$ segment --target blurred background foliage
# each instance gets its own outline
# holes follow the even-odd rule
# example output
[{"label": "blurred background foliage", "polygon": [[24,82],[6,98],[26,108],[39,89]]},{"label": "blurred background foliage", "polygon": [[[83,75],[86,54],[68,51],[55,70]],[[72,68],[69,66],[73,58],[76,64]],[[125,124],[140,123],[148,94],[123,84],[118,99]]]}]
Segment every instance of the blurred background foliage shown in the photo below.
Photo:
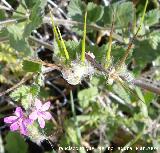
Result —
[{"label": "blurred background foliage", "polygon": [[[118,83],[114,83],[112,86],[107,84],[106,78],[99,74],[92,77],[92,79],[86,78],[80,85],[72,86],[62,79],[60,72],[54,71],[46,74],[42,74],[42,67],[34,63],[25,61],[26,58],[38,58],[49,63],[59,58],[59,51],[55,42],[51,24],[48,20],[49,16],[49,4],[52,9],[55,18],[55,22],[60,28],[62,35],[72,61],[81,53],[81,40],[83,32],[83,24],[84,14],[86,10],[88,14],[87,19],[87,28],[86,51],[93,52],[97,61],[103,65],[108,44],[110,28],[113,21],[114,24],[112,51],[113,65],[117,63],[123,56],[129,42],[136,33],[145,4],[145,0],[83,0],[85,1],[77,0],[34,0],[30,1],[26,0],[8,0],[0,2],[0,6],[7,7],[0,10],[0,92],[7,90],[10,87],[18,83],[27,72],[33,72],[37,74],[34,78],[28,80],[25,84],[10,94],[0,97],[0,115],[1,119],[0,128],[0,153],[30,153],[43,152],[47,153],[76,152],[86,152],[88,151],[59,151],[59,147],[76,146],[83,146],[87,148],[94,147],[94,150],[88,152],[109,152],[117,153],[121,152],[132,153],[136,153],[136,150],[118,150],[118,147],[147,147],[139,152],[145,153],[158,153],[157,149],[149,148],[150,147],[156,147],[160,149],[160,99],[157,94],[142,89],[136,88],[135,92],[131,92]],[[149,0],[149,2],[143,25],[134,42],[134,45],[127,61],[127,71],[137,78],[141,78],[145,81],[160,88],[160,84],[159,80],[160,76],[160,27],[159,23],[160,17],[159,0]],[[9,128],[4,125],[3,121],[3,117],[11,114],[17,105],[22,105],[24,108],[29,106],[29,95],[42,97],[40,98],[44,100],[50,100],[52,103],[51,111],[53,116],[52,122],[48,122],[45,130],[28,138],[22,136],[17,133],[9,132]],[[113,150],[107,150],[107,147],[113,147]],[[144,103],[140,100],[137,95],[146,103]],[[47,137],[43,138],[44,132]],[[102,151],[98,147],[103,147]],[[5,3],[10,4],[8,7]]]}]

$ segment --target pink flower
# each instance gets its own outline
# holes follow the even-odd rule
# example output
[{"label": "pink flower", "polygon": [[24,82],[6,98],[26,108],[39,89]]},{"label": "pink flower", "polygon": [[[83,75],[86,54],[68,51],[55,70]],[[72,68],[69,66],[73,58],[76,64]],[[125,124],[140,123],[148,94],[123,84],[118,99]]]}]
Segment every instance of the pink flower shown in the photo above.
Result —
[{"label": "pink flower", "polygon": [[24,135],[28,135],[27,126],[28,125],[32,123],[32,122],[31,120],[26,118],[24,115],[22,110],[21,107],[17,107],[14,113],[16,115],[14,116],[5,117],[4,119],[4,122],[7,123],[11,124],[10,126],[10,130],[13,131],[21,130],[20,131],[20,133]]},{"label": "pink flower", "polygon": [[46,103],[42,105],[42,102],[40,100],[36,99],[35,102],[35,108],[33,112],[29,115],[29,117],[31,120],[35,120],[38,119],[38,122],[41,128],[44,128],[45,126],[45,120],[50,120],[52,117],[50,113],[51,112],[46,111],[48,110],[50,106],[50,102],[46,102]]}]

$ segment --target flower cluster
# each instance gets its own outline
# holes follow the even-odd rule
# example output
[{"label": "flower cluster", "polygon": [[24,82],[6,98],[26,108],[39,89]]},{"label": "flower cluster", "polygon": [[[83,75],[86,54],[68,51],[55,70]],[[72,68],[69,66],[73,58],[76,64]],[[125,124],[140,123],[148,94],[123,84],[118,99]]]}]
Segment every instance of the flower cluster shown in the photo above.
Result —
[{"label": "flower cluster", "polygon": [[48,110],[50,107],[50,102],[45,102],[47,103],[43,104],[42,103],[39,99],[35,99],[35,102],[34,107],[32,111],[29,116],[29,117],[26,116],[23,111],[21,107],[17,107],[14,113],[14,116],[5,117],[4,120],[5,123],[10,124],[10,129],[11,131],[15,131],[19,130],[21,134],[26,135],[27,137],[28,133],[27,126],[33,124],[34,121],[37,120],[41,128],[44,128],[45,126],[45,120],[50,120],[52,117],[49,111]]}]

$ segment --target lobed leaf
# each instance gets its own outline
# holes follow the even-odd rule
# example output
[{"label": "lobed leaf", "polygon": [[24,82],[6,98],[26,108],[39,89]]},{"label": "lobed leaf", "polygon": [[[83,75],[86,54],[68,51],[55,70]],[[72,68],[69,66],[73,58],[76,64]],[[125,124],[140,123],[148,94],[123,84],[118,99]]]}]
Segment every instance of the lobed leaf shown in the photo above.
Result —
[{"label": "lobed leaf", "polygon": [[44,11],[44,9],[47,3],[47,0],[37,0],[34,6],[31,11],[31,14],[29,18],[29,22],[26,26],[24,30],[23,36],[26,37],[27,37],[31,34],[32,30],[36,29],[37,27],[41,25]]},{"label": "lobed leaf", "polygon": [[22,86],[18,88],[10,94],[10,96],[13,100],[17,101],[21,100],[21,99],[26,97],[28,94],[30,90],[30,88],[24,85],[22,85]]},{"label": "lobed leaf", "polygon": [[150,46],[149,40],[145,40],[141,41],[136,41],[134,50],[133,52],[133,56],[136,60],[137,69],[139,69],[139,70],[145,67],[146,64],[149,63],[154,60],[159,56],[160,56],[160,44],[158,44],[157,49],[153,50],[151,44]]},{"label": "lobed leaf", "polygon": [[145,17],[144,21],[145,25],[150,26],[151,26],[159,22],[160,16],[160,10],[158,9],[153,9],[155,10],[151,10],[145,14]]},{"label": "lobed leaf", "polygon": [[41,72],[42,66],[41,64],[28,60],[24,60],[23,63],[23,70],[27,72]]},{"label": "lobed leaf", "polygon": [[32,54],[31,50],[32,52],[32,50],[28,43],[28,42],[23,36],[23,27],[21,27],[18,25],[9,25],[7,29],[9,33],[9,37],[10,45],[11,47],[20,52],[23,52],[25,56],[26,54],[27,56]]},{"label": "lobed leaf", "polygon": [[68,16],[72,18],[74,20],[78,21],[82,21],[83,19],[82,15],[85,9],[85,3],[80,0],[71,0],[68,6]]},{"label": "lobed leaf", "polygon": [[104,9],[104,13],[102,19],[104,25],[111,25],[113,19],[112,18],[114,13],[115,19],[114,19],[115,21],[114,25],[120,27],[124,27],[128,26],[129,23],[133,21],[134,17],[134,6],[132,2],[117,2],[112,4],[108,6],[105,6]]},{"label": "lobed leaf", "polygon": [[78,95],[79,103],[82,108],[87,108],[89,106],[89,102],[91,101],[95,101],[95,97],[98,95],[98,91],[97,87],[93,87],[79,91]]},{"label": "lobed leaf", "polygon": [[96,3],[90,2],[89,2],[87,6],[87,23],[94,23],[100,20],[102,17],[104,13],[104,9],[103,6],[99,5],[94,4]]}]

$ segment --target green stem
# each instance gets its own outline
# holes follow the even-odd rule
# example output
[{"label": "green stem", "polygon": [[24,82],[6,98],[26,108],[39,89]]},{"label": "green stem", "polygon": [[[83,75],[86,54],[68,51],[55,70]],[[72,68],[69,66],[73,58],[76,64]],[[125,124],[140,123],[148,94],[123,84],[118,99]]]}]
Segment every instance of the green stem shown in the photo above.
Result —
[{"label": "green stem", "polygon": [[82,47],[81,60],[83,63],[85,60],[85,47],[86,33],[86,24],[87,16],[87,12],[85,12],[84,23],[84,29],[83,34]]},{"label": "green stem", "polygon": [[144,19],[147,7],[148,3],[148,0],[146,0],[145,6],[143,12],[143,13],[141,18],[139,27],[135,35],[137,35],[139,32],[141,30]]},{"label": "green stem", "polygon": [[112,36],[114,24],[114,14],[113,17],[113,21],[112,22],[111,29],[109,37],[108,49],[106,53],[106,63],[105,67],[108,68],[110,66],[111,60],[111,56],[112,42]]},{"label": "green stem", "polygon": [[70,93],[71,107],[73,115],[74,121],[75,123],[77,136],[78,140],[78,144],[81,145],[81,133],[79,128],[78,121],[76,115],[74,103],[73,98],[72,90],[71,89]]},{"label": "green stem", "polygon": [[51,12],[50,11],[50,15],[53,29],[57,43],[58,43],[58,47],[60,45],[60,41],[58,35],[58,33],[56,27],[54,23],[54,20]]},{"label": "green stem", "polygon": [[145,6],[143,12],[140,22],[140,24],[135,35],[134,35],[132,40],[129,44],[127,49],[123,58],[122,58],[117,66],[119,67],[117,68],[121,68],[125,62],[129,54],[133,44],[133,41],[139,32],[141,30],[145,15],[148,3],[148,0],[146,0]]}]

